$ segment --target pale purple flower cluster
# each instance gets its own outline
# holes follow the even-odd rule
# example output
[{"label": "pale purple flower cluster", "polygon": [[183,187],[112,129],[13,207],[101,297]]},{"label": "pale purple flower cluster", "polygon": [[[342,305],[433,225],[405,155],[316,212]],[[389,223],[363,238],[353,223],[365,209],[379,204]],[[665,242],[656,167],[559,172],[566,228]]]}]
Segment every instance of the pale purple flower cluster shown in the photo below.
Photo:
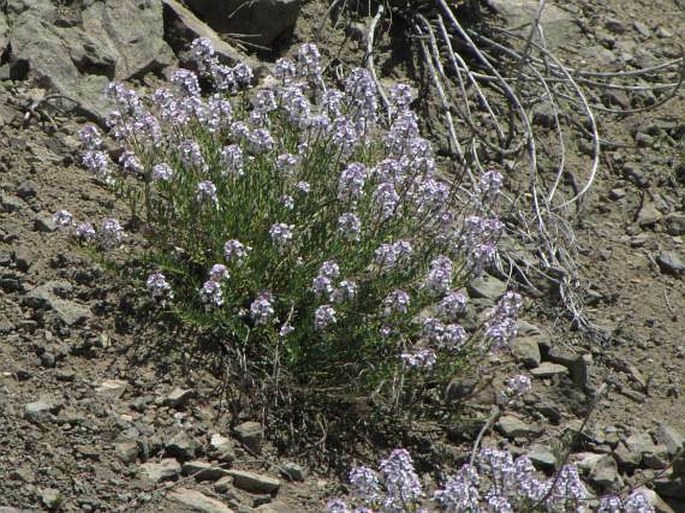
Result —
[{"label": "pale purple flower cluster", "polygon": [[152,171],[152,179],[157,182],[162,181],[167,181],[171,180],[174,175],[174,171],[168,164],[164,163],[160,163],[153,166]]},{"label": "pale purple flower cluster", "polygon": [[182,162],[187,166],[203,171],[207,169],[207,164],[202,153],[201,147],[197,141],[190,139],[186,139],[181,142],[178,148],[179,150],[179,156]]},{"label": "pale purple flower cluster", "polygon": [[509,400],[524,396],[532,387],[531,379],[525,375],[517,375],[508,379],[505,383],[504,395]]},{"label": "pale purple flower cluster", "polygon": [[423,337],[428,341],[432,343],[439,349],[454,352],[460,350],[463,346],[467,338],[467,333],[461,325],[455,323],[449,324],[444,324],[438,319],[431,317],[424,319],[422,333]]},{"label": "pale purple flower cluster", "polygon": [[333,324],[337,323],[336,313],[335,309],[330,305],[320,305],[316,310],[314,314],[314,325],[317,330],[324,330]]},{"label": "pale purple flower cluster", "polygon": [[478,185],[476,189],[476,192],[479,196],[482,202],[488,201],[494,199],[499,193],[502,187],[503,181],[503,176],[498,171],[493,169],[485,172],[481,177]]},{"label": "pale purple flower cluster", "polygon": [[441,255],[431,261],[428,273],[424,285],[425,289],[430,293],[435,295],[444,294],[450,290],[452,286],[453,276],[454,271],[452,262],[446,255]]},{"label": "pale purple flower cluster", "polygon": [[285,176],[291,176],[294,172],[299,162],[299,157],[290,153],[284,153],[276,157],[275,163],[277,170]]},{"label": "pale purple flower cluster", "polygon": [[142,173],[144,169],[142,164],[139,159],[134,152],[130,151],[124,151],[119,158],[119,162],[123,169],[128,172],[135,174]]},{"label": "pale purple flower cluster", "polygon": [[82,163],[87,169],[95,175],[96,179],[106,183],[112,182],[112,175],[109,166],[109,160],[106,153],[100,150],[86,150],[82,157]]},{"label": "pale purple flower cluster", "polygon": [[495,218],[484,218],[477,216],[467,216],[459,233],[459,239],[458,243],[464,252],[473,272],[478,275],[482,274],[485,266],[493,262],[496,254],[496,244],[501,234],[504,227],[503,223]]},{"label": "pale purple flower cluster", "polygon": [[368,173],[365,166],[359,163],[351,163],[344,169],[339,178],[338,197],[341,201],[356,201],[363,195],[363,189]]},{"label": "pale purple flower cluster", "polygon": [[101,133],[97,126],[93,124],[86,124],[79,130],[78,134],[82,144],[85,149],[90,150],[100,149],[103,143]]},{"label": "pale purple flower cluster", "polygon": [[243,151],[238,145],[232,144],[223,148],[221,152],[221,161],[224,167],[223,174],[238,177],[243,176],[244,172],[243,167]]},{"label": "pale purple flower cluster", "polygon": [[654,508],[650,503],[641,490],[637,489],[632,491],[630,495],[622,501],[619,496],[612,495],[602,498],[596,513],[654,513]]},{"label": "pale purple flower cluster", "polygon": [[410,304],[410,296],[406,291],[399,289],[394,289],[383,301],[382,306],[385,315],[389,316],[397,313],[401,314],[405,314],[408,312]]},{"label": "pale purple flower cluster", "polygon": [[409,242],[404,240],[400,240],[392,243],[383,243],[374,253],[374,260],[376,264],[380,266],[382,270],[392,270],[399,264],[407,262],[413,253],[413,248]]},{"label": "pale purple flower cluster", "polygon": [[221,264],[214,264],[209,271],[209,278],[210,280],[218,282],[222,280],[228,279],[229,275],[228,269],[225,265]]},{"label": "pale purple flower cluster", "polygon": [[76,228],[74,233],[76,237],[80,240],[85,242],[89,242],[95,239],[96,235],[95,229],[91,223],[80,223]]},{"label": "pale purple flower cluster", "polygon": [[246,246],[238,240],[232,239],[225,243],[224,248],[224,253],[225,257],[228,262],[235,262],[241,265],[245,260],[249,252],[252,248],[250,246]]},{"label": "pale purple flower cluster", "polygon": [[66,210],[60,210],[54,213],[52,218],[55,225],[58,229],[62,229],[66,228],[71,225],[73,218],[72,214]]},{"label": "pale purple flower cluster", "polygon": [[223,306],[224,302],[222,289],[218,281],[210,279],[205,282],[200,290],[200,298],[206,309],[209,310]]},{"label": "pale purple flower cluster", "polygon": [[316,296],[320,298],[323,297],[330,297],[334,290],[333,280],[338,277],[340,273],[339,267],[335,262],[329,261],[325,261],[322,265],[317,276],[312,280],[312,289]]},{"label": "pale purple flower cluster", "polygon": [[330,300],[338,304],[352,301],[356,298],[358,291],[358,285],[354,281],[346,280],[342,280],[338,285],[333,291],[330,296]]},{"label": "pale purple flower cluster", "polygon": [[121,242],[123,235],[123,228],[117,220],[113,218],[107,218],[102,221],[98,237],[98,244],[104,249],[112,249],[118,246]]},{"label": "pale purple flower cluster", "polygon": [[275,311],[272,304],[272,299],[270,293],[263,293],[250,304],[250,315],[257,325],[265,325],[270,323],[273,319],[275,315]]},{"label": "pale purple flower cluster", "polygon": [[298,75],[317,85],[321,80],[321,74],[322,70],[321,61],[321,56],[317,46],[312,43],[308,43],[301,46],[298,50],[296,56],[296,70]]},{"label": "pale purple flower cluster", "polygon": [[463,293],[459,292],[450,292],[437,304],[437,313],[441,316],[443,320],[450,321],[454,320],[466,311],[467,299]]},{"label": "pale purple flower cluster", "polygon": [[396,191],[394,184],[387,182],[383,182],[377,186],[372,196],[375,206],[380,217],[384,221],[390,219],[395,213],[398,207],[400,201],[400,197]]},{"label": "pale purple flower cluster", "polygon": [[415,504],[423,495],[422,487],[417,474],[414,469],[413,461],[408,451],[404,449],[394,449],[387,459],[382,460],[379,466],[381,477],[387,492],[387,497],[383,502],[384,509],[389,513],[404,513],[406,504]]},{"label": "pale purple flower cluster", "polygon": [[516,317],[523,304],[522,298],[518,293],[509,291],[501,298],[490,317],[485,324],[485,335],[491,342],[491,346],[493,350],[499,350],[510,346],[514,339],[517,333],[517,326]]},{"label": "pale purple flower cluster", "polygon": [[422,369],[429,369],[435,366],[437,362],[435,351],[428,349],[423,349],[413,352],[405,352],[400,354],[400,358],[408,365],[413,368]]},{"label": "pale purple flower cluster", "polygon": [[160,272],[150,273],[146,281],[147,290],[150,296],[153,300],[164,306],[166,305],[167,301],[172,300],[174,296],[171,286],[164,275]]},{"label": "pale purple flower cluster", "polygon": [[365,68],[357,68],[351,72],[345,81],[345,95],[357,121],[357,128],[359,132],[365,131],[369,125],[375,122],[378,114],[377,93],[377,89],[370,72]]},{"label": "pale purple flower cluster", "polygon": [[193,97],[198,97],[201,95],[201,91],[197,77],[192,71],[185,69],[177,69],[172,74],[170,78],[171,83],[175,84],[179,89],[183,95]]},{"label": "pale purple flower cluster", "polygon": [[354,213],[348,212],[341,215],[338,220],[338,230],[342,235],[343,239],[356,242],[360,240],[361,227],[361,223],[358,216]]},{"label": "pale purple flower cluster", "polygon": [[218,205],[218,201],[217,190],[215,184],[209,180],[205,180],[198,183],[196,190],[196,199],[199,203],[203,203],[207,201],[211,202],[214,206]]},{"label": "pale purple flower cluster", "polygon": [[232,68],[220,63],[212,44],[207,38],[197,38],[191,45],[191,52],[196,65],[201,74],[212,79],[217,90],[234,92],[240,88],[248,87],[252,82],[254,78],[253,71],[249,66],[243,63],[239,63]]},{"label": "pale purple flower cluster", "polygon": [[293,235],[292,231],[295,225],[290,225],[283,223],[274,223],[269,230],[269,234],[274,244],[279,250],[283,250],[293,239]]},{"label": "pale purple flower cluster", "polygon": [[251,151],[258,154],[260,153],[267,152],[274,148],[275,142],[269,131],[264,128],[258,128],[250,132],[248,139],[249,144]]}]

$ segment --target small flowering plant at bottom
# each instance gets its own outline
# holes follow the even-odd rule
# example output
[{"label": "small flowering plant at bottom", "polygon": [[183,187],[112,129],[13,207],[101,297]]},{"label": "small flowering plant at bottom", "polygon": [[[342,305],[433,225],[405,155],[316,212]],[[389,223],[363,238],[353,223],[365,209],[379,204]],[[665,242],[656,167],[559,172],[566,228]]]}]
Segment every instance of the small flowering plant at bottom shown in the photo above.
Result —
[{"label": "small flowering plant at bottom", "polygon": [[381,461],[377,472],[367,467],[356,467],[349,473],[350,499],[333,499],[328,502],[324,513],[426,513],[434,511],[453,513],[653,513],[654,509],[641,491],[636,490],[622,496],[612,495],[596,497],[589,491],[580,478],[575,465],[565,465],[549,478],[539,475],[528,456],[513,457],[509,451],[490,448],[482,448],[472,464],[465,464],[454,474],[446,478],[441,486],[429,493],[422,485],[415,471],[411,455],[404,449],[396,449],[385,459]]},{"label": "small flowering plant at bottom", "polygon": [[[183,320],[215,334],[253,376],[286,375],[311,390],[337,388],[356,395],[397,391],[398,376],[412,375],[414,388],[420,375],[451,377],[463,365],[469,352],[507,345],[515,334],[515,314],[521,298],[512,292],[503,299],[477,338],[460,324],[468,303],[462,291],[467,281],[491,263],[504,225],[490,213],[503,179],[496,170],[487,171],[469,196],[461,194],[460,185],[440,174],[429,142],[421,137],[409,87],[397,84],[389,93],[391,121],[384,124],[374,80],[364,68],[351,71],[340,89],[324,82],[320,53],[314,45],[304,44],[292,59],[279,59],[266,86],[254,87],[251,69],[242,64],[231,67],[221,63],[207,39],[192,43],[195,70],[176,70],[167,85],[145,96],[116,83],[107,90],[118,107],[108,120],[109,132],[106,136],[90,125],[82,130],[83,162],[98,181],[126,200],[150,242],[147,257],[152,269],[145,281],[151,299]],[[82,237],[96,237],[104,250],[121,235],[114,225],[99,230],[79,230]],[[108,135],[121,147],[116,163],[105,150],[103,141]]]}]

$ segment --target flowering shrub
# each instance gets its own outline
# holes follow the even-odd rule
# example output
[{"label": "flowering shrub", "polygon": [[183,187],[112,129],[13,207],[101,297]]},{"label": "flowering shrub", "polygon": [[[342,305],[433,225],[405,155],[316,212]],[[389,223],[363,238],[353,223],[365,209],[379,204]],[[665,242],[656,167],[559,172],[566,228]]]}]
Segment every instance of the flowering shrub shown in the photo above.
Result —
[{"label": "flowering shrub", "polygon": [[[627,497],[612,495],[596,498],[587,489],[581,480],[574,465],[564,465],[552,478],[541,478],[536,472],[528,456],[520,456],[514,459],[509,452],[484,447],[476,457],[473,465],[465,464],[453,475],[446,479],[442,487],[429,494],[425,492],[415,471],[410,453],[403,449],[396,449],[380,463],[380,471],[376,472],[366,467],[359,467],[352,470],[349,475],[352,499],[349,503],[339,499],[332,500],[327,504],[326,513],[427,513],[434,510],[436,506],[449,513],[533,513],[581,513],[593,511],[600,513],[653,513],[654,509],[640,491],[634,491]],[[430,502],[435,506],[431,509],[427,509]]]},{"label": "flowering shrub", "polygon": [[[339,385],[366,394],[403,372],[451,375],[469,351],[507,344],[515,334],[514,316],[522,301],[516,293],[506,295],[477,340],[458,323],[466,308],[466,297],[458,290],[492,260],[503,223],[487,214],[503,180],[495,170],[485,173],[473,195],[465,197],[452,182],[440,176],[429,142],[421,138],[409,88],[400,84],[390,90],[391,124],[381,126],[376,87],[369,73],[361,68],[350,72],[341,91],[325,84],[319,52],[313,44],[302,45],[294,60],[279,59],[271,77],[261,88],[252,88],[253,70],[242,64],[231,67],[221,63],[207,40],[199,39],[191,45],[198,73],[183,69],[173,72],[170,85],[144,97],[120,84],[112,84],[107,92],[118,106],[109,119],[110,136],[122,146],[116,166],[104,148],[104,136],[92,125],[80,131],[84,147],[83,164],[130,203],[133,216],[146,226],[152,270],[145,282],[151,299],[186,320],[215,331],[252,371],[263,376],[278,369],[313,387]],[[75,233],[84,240],[95,240],[106,250],[121,241],[121,227],[112,219],[98,231],[83,224]]]}]

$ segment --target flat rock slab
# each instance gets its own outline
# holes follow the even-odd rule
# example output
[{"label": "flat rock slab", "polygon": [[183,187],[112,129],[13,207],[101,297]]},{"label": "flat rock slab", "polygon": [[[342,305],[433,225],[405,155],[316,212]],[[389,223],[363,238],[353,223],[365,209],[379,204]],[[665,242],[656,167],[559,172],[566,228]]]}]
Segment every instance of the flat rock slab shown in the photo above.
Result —
[{"label": "flat rock slab", "polygon": [[236,513],[230,508],[222,502],[218,500],[191,489],[185,488],[180,488],[169,493],[168,497],[178,503],[190,508],[195,511],[202,513]]},{"label": "flat rock slab", "polygon": [[87,320],[91,317],[91,313],[89,309],[73,301],[67,300],[60,297],[54,291],[70,285],[57,281],[49,281],[31,290],[24,298],[23,303],[33,308],[52,309],[63,322],[68,326],[72,326]]},{"label": "flat rock slab", "polygon": [[530,373],[534,376],[540,378],[547,378],[559,375],[569,375],[569,369],[563,365],[549,362],[543,362],[540,366],[534,369],[531,369]]},{"label": "flat rock slab", "polygon": [[157,482],[176,479],[179,475],[181,471],[181,465],[173,458],[167,458],[162,460],[159,462],[148,462],[141,465],[141,468],[150,480],[156,483]]},{"label": "flat rock slab", "polygon": [[280,487],[281,483],[279,479],[247,471],[231,470],[228,472],[233,478],[233,482],[234,486],[250,493],[258,493],[269,494],[277,491]]}]

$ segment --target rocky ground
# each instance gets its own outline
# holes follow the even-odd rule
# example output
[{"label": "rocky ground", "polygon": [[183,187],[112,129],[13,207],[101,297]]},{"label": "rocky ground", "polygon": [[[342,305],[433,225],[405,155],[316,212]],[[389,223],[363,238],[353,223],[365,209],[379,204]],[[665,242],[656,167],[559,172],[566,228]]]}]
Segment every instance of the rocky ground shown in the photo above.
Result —
[{"label": "rocky ground", "polygon": [[[186,333],[171,333],[145,310],[144,294],[55,229],[51,213],[66,207],[81,221],[116,215],[125,220],[127,212],[79,166],[75,134],[83,120],[98,118],[107,108],[98,95],[106,81],[132,79],[143,85],[183,58],[184,44],[197,35],[211,35],[227,57],[241,54],[175,1],[127,2],[63,2],[10,0],[0,3],[0,44],[5,48],[0,67],[0,476],[0,511],[100,511],[319,512],[327,498],[341,491],[339,476],[306,453],[285,455],[275,450],[257,418],[233,418],[227,406],[219,356],[186,339]],[[559,306],[543,298],[529,298],[527,315],[513,353],[496,362],[507,370],[524,369],[534,378],[534,391],[521,409],[503,416],[486,442],[529,453],[542,470],[552,469],[581,424],[601,384],[606,384],[581,437],[576,437],[572,456],[596,491],[620,490],[646,483],[660,495],[659,511],[685,511],[685,468],[673,458],[685,443],[685,403],[681,390],[685,369],[685,103],[682,91],[662,107],[620,116],[601,115],[602,135],[616,144],[606,145],[599,174],[575,224],[580,277],[585,285],[585,313],[603,336],[584,337],[559,316]],[[556,31],[558,54],[578,66],[593,70],[645,68],[680,56],[685,13],[673,0],[555,2],[568,21]],[[303,4],[301,13],[271,15],[285,26],[253,29],[267,39],[251,42],[283,50],[312,38],[321,25],[327,6],[314,1]],[[360,56],[359,23],[369,23],[364,19],[325,25],[321,42],[328,53],[355,65]],[[467,451],[469,438],[443,432],[433,436],[423,458]],[[473,295],[494,300],[506,284],[493,277],[470,287]],[[609,103],[631,108],[631,92],[617,92]],[[121,259],[136,251],[138,242],[133,237],[119,250]],[[371,460],[385,455],[389,447],[365,448]],[[64,98],[44,99],[53,91],[77,100],[77,108]],[[474,399],[487,409],[487,392]],[[68,108],[66,116],[51,105]],[[514,20],[516,12],[500,10]],[[378,61],[390,58],[382,49]]]}]

